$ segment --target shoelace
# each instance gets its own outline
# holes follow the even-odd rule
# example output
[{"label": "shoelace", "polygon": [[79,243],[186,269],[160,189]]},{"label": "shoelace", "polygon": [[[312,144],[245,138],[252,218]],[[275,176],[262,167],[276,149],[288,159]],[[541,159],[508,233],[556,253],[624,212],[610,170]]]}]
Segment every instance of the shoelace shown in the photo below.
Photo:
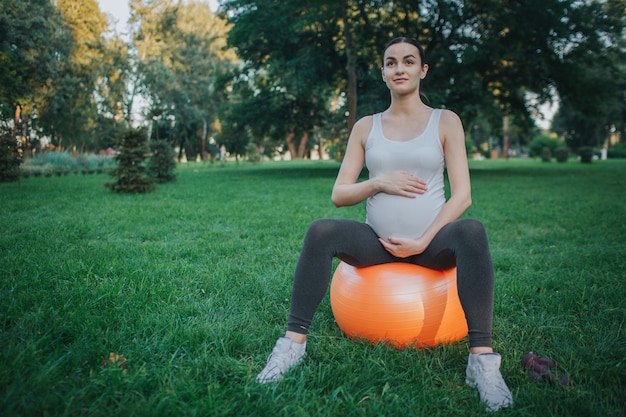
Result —
[{"label": "shoelace", "polygon": [[488,387],[492,387],[499,391],[506,396],[508,396],[508,391],[502,386],[503,380],[500,374],[495,370],[488,370],[482,369],[483,373],[483,379],[487,384]]},{"label": "shoelace", "polygon": [[286,352],[283,352],[275,350],[270,355],[268,359],[268,364],[272,364],[276,368],[283,370],[289,367],[290,364],[295,356],[295,352],[290,349]]}]

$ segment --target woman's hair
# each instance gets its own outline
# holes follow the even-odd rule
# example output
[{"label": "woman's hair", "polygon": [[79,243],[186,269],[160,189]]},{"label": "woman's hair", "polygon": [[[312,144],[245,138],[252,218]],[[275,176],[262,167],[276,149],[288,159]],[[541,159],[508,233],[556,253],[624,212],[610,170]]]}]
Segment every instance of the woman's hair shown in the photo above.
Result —
[{"label": "woman's hair", "polygon": [[402,43],[408,43],[414,46],[418,49],[422,66],[426,64],[425,52],[422,46],[416,40],[406,37],[396,37],[390,41],[386,44],[383,50],[383,58],[387,49],[391,46],[395,44]]}]

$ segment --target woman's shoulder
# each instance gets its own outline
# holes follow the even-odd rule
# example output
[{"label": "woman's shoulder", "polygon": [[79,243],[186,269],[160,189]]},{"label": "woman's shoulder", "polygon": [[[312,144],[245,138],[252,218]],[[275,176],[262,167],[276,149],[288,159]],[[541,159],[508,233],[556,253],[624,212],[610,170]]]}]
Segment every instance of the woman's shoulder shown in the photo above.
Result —
[{"label": "woman's shoulder", "polygon": [[359,119],[355,124],[352,130],[353,136],[357,136],[363,140],[368,137],[373,125],[374,115],[368,115]]},{"label": "woman's shoulder", "polygon": [[373,124],[374,116],[376,115],[366,115],[356,121],[354,128],[365,129],[369,130]]},{"label": "woman's shoulder", "polygon": [[442,108],[439,123],[440,138],[445,149],[448,142],[460,143],[464,144],[464,130],[462,122],[458,114],[451,110]]},{"label": "woman's shoulder", "polygon": [[444,124],[448,124],[457,125],[461,123],[461,120],[457,113],[449,109],[448,109],[443,108],[439,109],[441,114],[440,117],[440,123]]}]

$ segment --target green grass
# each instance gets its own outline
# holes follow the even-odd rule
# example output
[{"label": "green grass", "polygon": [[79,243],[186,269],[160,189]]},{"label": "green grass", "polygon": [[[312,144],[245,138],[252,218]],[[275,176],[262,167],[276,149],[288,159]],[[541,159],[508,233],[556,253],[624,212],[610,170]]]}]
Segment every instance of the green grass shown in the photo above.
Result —
[{"label": "green grass", "polygon": [[[261,386],[254,381],[276,339],[284,330],[294,267],[308,222],[323,216],[363,219],[363,205],[335,210],[329,198],[338,164],[312,161],[217,166],[193,164],[178,167],[178,180],[145,195],[116,195],[101,185],[110,178],[103,175],[28,178],[17,184],[0,184],[0,416],[218,416],[241,415],[282,416],[469,416],[485,414],[474,390],[463,384],[468,345],[465,341],[427,351],[394,348],[346,339],[334,322],[328,299],[322,303],[310,334],[308,359],[277,385]],[[503,414],[514,416],[626,416],[626,342],[624,326],[626,315],[626,161],[599,161],[587,166],[573,161],[563,164],[513,160],[472,162],[473,205],[466,215],[481,219],[488,229],[496,271],[495,347],[503,356],[502,372],[514,394],[516,408]],[[529,351],[555,359],[558,373],[569,375],[574,385],[564,387],[530,379],[520,365],[520,358]]]}]

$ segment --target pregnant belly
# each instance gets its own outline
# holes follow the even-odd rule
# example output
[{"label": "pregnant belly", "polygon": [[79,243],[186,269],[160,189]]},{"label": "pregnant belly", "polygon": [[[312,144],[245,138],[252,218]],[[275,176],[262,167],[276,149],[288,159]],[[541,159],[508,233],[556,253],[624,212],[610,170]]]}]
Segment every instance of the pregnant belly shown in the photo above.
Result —
[{"label": "pregnant belly", "polygon": [[445,203],[445,198],[426,193],[413,198],[409,198],[380,193],[368,199],[367,204],[367,224],[371,226],[378,236],[384,239],[391,237],[410,238],[418,238],[429,227]]}]

